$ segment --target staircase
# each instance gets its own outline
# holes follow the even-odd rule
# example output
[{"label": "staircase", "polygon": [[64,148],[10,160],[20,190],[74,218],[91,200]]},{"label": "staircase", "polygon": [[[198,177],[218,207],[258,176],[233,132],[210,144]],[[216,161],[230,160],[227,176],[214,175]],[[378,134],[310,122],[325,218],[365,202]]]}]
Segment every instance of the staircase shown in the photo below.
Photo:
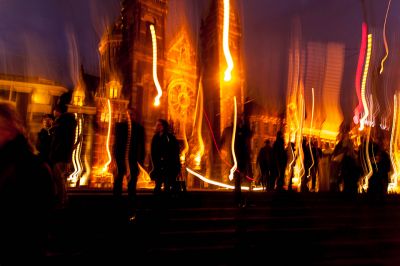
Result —
[{"label": "staircase", "polygon": [[342,194],[328,193],[250,192],[244,195],[247,200],[245,208],[239,208],[233,204],[234,198],[233,192],[221,191],[190,191],[170,197],[162,196],[156,197],[150,192],[139,192],[136,219],[128,222],[125,202],[116,204],[113,200],[111,192],[86,192],[72,191],[70,195],[70,207],[52,215],[50,230],[49,256],[60,258],[66,257],[79,259],[83,257],[103,258],[108,257],[129,259],[133,262],[146,261],[137,265],[177,264],[182,265],[287,265],[295,263],[305,265],[400,265],[400,197],[392,194],[383,202],[372,202],[362,196],[355,198],[344,198]]}]

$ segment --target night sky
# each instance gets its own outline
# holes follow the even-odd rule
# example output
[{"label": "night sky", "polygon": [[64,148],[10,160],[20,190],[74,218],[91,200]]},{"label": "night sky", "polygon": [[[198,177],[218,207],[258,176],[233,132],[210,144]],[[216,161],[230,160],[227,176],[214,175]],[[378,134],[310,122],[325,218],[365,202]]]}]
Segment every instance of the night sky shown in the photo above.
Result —
[{"label": "night sky", "polygon": [[[243,26],[244,64],[246,68],[248,95],[252,98],[256,97],[260,103],[271,109],[278,109],[284,106],[287,83],[287,60],[292,22],[294,17],[300,18],[302,35],[301,40],[302,44],[312,41],[321,43],[336,42],[345,44],[345,63],[342,84],[342,104],[345,112],[352,110],[356,96],[354,92],[354,78],[361,36],[361,24],[363,20],[362,0],[238,0],[237,3]],[[95,75],[99,75],[98,60],[98,42],[105,27],[119,15],[119,0],[0,0],[0,71],[6,73],[39,76],[59,81],[70,86],[73,82],[71,64],[82,63],[87,71]],[[167,41],[178,29],[186,20],[191,26],[193,41],[197,45],[201,18],[207,14],[208,0],[170,0],[167,24]],[[390,52],[388,64],[396,65],[399,58],[400,1],[392,1],[386,29]],[[382,29],[388,0],[365,0],[366,20],[378,38],[375,43],[379,47],[378,52],[383,53]],[[384,79],[397,85],[397,75],[392,74]],[[70,53],[77,53],[79,60],[71,61]],[[75,40],[77,49],[71,49],[71,38]]]}]

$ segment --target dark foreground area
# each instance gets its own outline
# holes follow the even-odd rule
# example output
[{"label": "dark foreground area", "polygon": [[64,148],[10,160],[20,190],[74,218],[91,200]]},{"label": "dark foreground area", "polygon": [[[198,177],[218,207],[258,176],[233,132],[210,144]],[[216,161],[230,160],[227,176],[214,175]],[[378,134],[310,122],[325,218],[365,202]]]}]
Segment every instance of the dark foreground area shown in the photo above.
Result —
[{"label": "dark foreground area", "polygon": [[252,192],[246,195],[247,203],[243,209],[234,206],[233,192],[221,191],[190,191],[170,197],[162,196],[156,197],[149,191],[138,192],[138,207],[135,220],[129,221],[125,202],[114,202],[111,191],[81,190],[71,190],[69,194],[69,205],[66,209],[56,211],[51,217],[47,258],[54,265],[68,262],[72,265],[84,260],[113,259],[112,265],[155,265],[160,264],[167,265],[288,265],[293,263],[307,265],[400,265],[400,196],[390,194],[384,202],[372,202],[361,195],[354,199],[344,198],[342,194],[324,193]]}]

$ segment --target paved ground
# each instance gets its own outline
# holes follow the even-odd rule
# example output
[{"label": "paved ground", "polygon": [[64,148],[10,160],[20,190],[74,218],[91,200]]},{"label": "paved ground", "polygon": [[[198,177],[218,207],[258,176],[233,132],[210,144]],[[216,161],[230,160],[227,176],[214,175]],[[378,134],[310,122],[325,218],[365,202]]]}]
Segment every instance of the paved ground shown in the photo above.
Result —
[{"label": "paved ground", "polygon": [[112,258],[116,261],[112,265],[126,264],[121,261],[125,260],[135,265],[157,265],[161,263],[171,265],[287,265],[295,263],[305,265],[400,265],[400,196],[391,195],[383,202],[372,202],[361,196],[354,199],[344,198],[342,194],[322,193],[279,193],[253,192],[247,195],[247,204],[245,208],[239,208],[233,205],[233,192],[192,191],[173,197],[154,197],[150,191],[142,191],[138,193],[138,209],[134,222],[128,222],[125,202],[119,203],[114,202],[110,191],[75,190],[70,192],[70,204],[67,209],[57,211],[52,215],[49,237],[48,255],[50,260],[79,262],[87,258],[93,259]]}]

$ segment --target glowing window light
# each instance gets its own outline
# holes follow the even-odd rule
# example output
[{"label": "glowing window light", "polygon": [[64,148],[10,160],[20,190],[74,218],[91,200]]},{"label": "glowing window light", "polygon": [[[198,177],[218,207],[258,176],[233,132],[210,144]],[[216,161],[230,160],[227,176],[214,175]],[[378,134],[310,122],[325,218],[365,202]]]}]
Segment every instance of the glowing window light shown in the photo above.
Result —
[{"label": "glowing window light", "polygon": [[231,73],[233,69],[234,66],[232,57],[230,52],[229,45],[229,26],[230,18],[229,20],[230,12],[230,0],[224,0],[224,4],[223,33],[223,50],[227,64],[227,68],[225,71],[224,76],[224,80],[226,81],[230,81],[231,79]]},{"label": "glowing window light", "polygon": [[237,109],[236,96],[234,96],[234,119],[232,135],[231,147],[234,164],[230,170],[229,179],[229,180],[233,180],[233,175],[237,168],[237,161],[234,149],[235,144],[235,140],[237,119]]},{"label": "glowing window light", "polygon": [[390,8],[391,0],[389,0],[387,8],[384,22],[383,31],[383,37],[385,49],[386,53],[384,57],[381,62],[381,65],[380,72],[378,73],[382,74],[384,69],[384,62],[385,62],[387,58],[389,53],[388,48],[388,46],[386,36],[386,25],[388,14]]},{"label": "glowing window light", "polygon": [[110,150],[109,146],[111,131],[111,122],[112,112],[110,100],[109,98],[107,101],[108,111],[109,109],[108,120],[108,128],[106,145],[106,149],[108,157],[108,161],[105,164],[102,169],[102,173],[103,173],[107,172],[109,164],[111,163],[112,159]]},{"label": "glowing window light", "polygon": [[365,58],[365,53],[367,42],[367,27],[366,23],[362,23],[362,34],[360,50],[357,67],[356,73],[355,84],[356,92],[358,100],[358,104],[354,111],[354,115],[353,120],[355,124],[359,124],[359,116],[361,112],[362,108],[361,91],[361,84],[360,84],[362,72],[362,68]]},{"label": "glowing window light", "polygon": [[156,87],[158,93],[154,100],[154,106],[159,106],[160,104],[160,99],[162,95],[162,90],[160,84],[158,80],[157,71],[157,44],[155,28],[153,24],[151,24],[150,27],[151,36],[152,40],[153,56],[153,77],[154,83]]},{"label": "glowing window light", "polygon": [[118,97],[118,90],[117,88],[112,86],[111,88],[110,86],[109,93],[110,91],[109,97],[112,99],[114,99]]},{"label": "glowing window light", "polygon": [[361,91],[362,101],[364,110],[364,114],[362,118],[360,120],[360,125],[359,129],[361,132],[364,128],[364,124],[369,114],[369,112],[366,100],[365,93],[366,87],[366,83],[368,72],[371,54],[372,44],[372,34],[368,34],[368,40],[367,53],[365,63],[363,76],[362,80]]}]

